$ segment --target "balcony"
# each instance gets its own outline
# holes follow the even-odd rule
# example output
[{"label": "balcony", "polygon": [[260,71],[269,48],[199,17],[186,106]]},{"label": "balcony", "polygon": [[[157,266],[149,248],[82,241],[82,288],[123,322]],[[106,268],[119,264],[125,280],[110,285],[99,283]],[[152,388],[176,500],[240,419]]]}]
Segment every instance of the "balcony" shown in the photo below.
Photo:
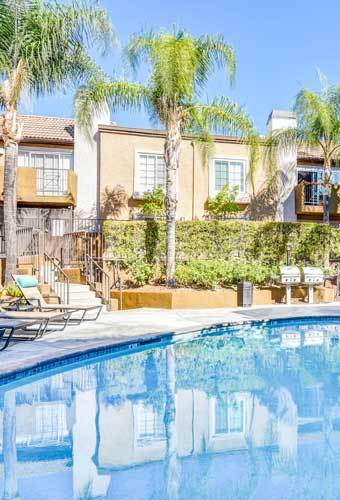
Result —
[{"label": "balcony", "polygon": [[[40,169],[32,167],[18,167],[17,186],[17,197],[18,205],[43,206],[64,207],[75,206],[77,198],[77,176],[72,170],[60,169]],[[0,177],[1,201],[3,198],[3,176],[4,168],[0,166]]]},{"label": "balcony", "polygon": [[[316,182],[308,182],[304,181],[295,186],[295,209],[297,215],[320,216],[323,214],[323,184]],[[330,215],[340,215],[340,185],[333,185],[331,190],[330,209]]]}]

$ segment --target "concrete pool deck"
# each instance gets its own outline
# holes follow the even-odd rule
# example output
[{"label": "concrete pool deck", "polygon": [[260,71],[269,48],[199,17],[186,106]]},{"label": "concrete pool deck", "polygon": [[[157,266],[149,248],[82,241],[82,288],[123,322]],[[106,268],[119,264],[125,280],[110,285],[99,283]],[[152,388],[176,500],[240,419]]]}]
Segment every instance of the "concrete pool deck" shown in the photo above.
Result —
[{"label": "concrete pool deck", "polygon": [[0,352],[0,380],[11,374],[41,367],[45,364],[81,354],[107,348],[139,341],[148,341],[152,339],[178,335],[213,327],[217,325],[240,324],[255,321],[308,317],[326,316],[340,316],[340,303],[336,303],[315,305],[301,304],[289,306],[284,305],[272,306],[257,306],[250,309],[233,308],[213,309],[172,310],[154,309],[139,309],[124,311],[104,312],[96,322],[86,322],[77,326],[70,326],[62,332],[49,332],[42,338],[32,342],[26,341],[11,343],[5,351]]}]

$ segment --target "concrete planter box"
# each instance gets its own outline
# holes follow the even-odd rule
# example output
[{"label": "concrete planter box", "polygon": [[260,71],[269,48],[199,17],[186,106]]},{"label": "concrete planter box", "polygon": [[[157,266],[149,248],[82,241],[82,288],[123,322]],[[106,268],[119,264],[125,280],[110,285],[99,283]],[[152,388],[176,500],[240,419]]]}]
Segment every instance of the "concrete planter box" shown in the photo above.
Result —
[{"label": "concrete planter box", "polygon": [[[237,307],[237,293],[235,289],[211,290],[203,290],[181,289],[170,290],[166,289],[139,288],[137,289],[127,289],[122,292],[123,309],[148,308],[181,309]],[[277,303],[283,303],[285,298],[285,291],[284,287],[273,287],[255,288],[254,286],[253,305],[267,305]],[[335,299],[335,288],[316,287],[314,297],[315,303],[326,302],[333,302]],[[307,288],[303,287],[293,287],[293,291],[292,295],[293,299],[301,301],[307,301]],[[116,300],[120,307],[120,292],[115,290],[111,292],[111,298]]]}]

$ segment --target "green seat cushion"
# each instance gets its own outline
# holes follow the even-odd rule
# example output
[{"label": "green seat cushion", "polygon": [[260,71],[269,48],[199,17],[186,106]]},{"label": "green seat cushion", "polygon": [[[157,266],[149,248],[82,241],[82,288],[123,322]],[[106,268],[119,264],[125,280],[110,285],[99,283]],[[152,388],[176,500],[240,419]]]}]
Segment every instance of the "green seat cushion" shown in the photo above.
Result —
[{"label": "green seat cushion", "polygon": [[17,282],[21,288],[29,288],[36,287],[38,286],[38,282],[36,278],[36,277],[29,275],[20,275],[22,276],[17,276],[16,279]]}]

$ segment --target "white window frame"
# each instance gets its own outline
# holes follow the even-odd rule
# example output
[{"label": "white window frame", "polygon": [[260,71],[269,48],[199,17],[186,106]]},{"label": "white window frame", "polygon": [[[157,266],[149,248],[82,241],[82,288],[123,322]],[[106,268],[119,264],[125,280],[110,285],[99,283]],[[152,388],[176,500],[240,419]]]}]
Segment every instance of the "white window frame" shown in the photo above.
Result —
[{"label": "white window frame", "polygon": [[[69,155],[71,158],[70,167],[69,171],[74,169],[74,153],[73,149],[61,148],[55,148],[33,147],[29,147],[25,146],[21,147],[19,145],[18,158],[21,153],[29,153],[29,163],[31,163],[31,158],[32,154],[53,154],[58,156],[58,164],[60,169],[63,169],[63,167],[60,167],[61,163],[61,156],[65,155]],[[25,167],[23,166],[18,163],[18,167]],[[34,168],[34,165],[29,168]]]},{"label": "white window frame", "polygon": [[[144,149],[136,149],[134,153],[134,184],[133,182],[134,196],[137,197],[143,197],[146,192],[141,187],[140,179],[139,164],[139,155],[149,155],[162,156],[164,159],[164,151]],[[164,170],[164,189],[165,191],[166,179],[166,173]]]},{"label": "white window frame", "polygon": [[209,165],[209,196],[213,197],[218,194],[219,190],[215,189],[215,162],[219,161],[228,162],[242,162],[244,166],[243,188],[240,192],[239,190],[236,200],[240,199],[247,194],[247,186],[248,164],[248,159],[245,157],[238,157],[234,156],[232,157],[215,157],[210,160]]},{"label": "white window frame", "polygon": [[[66,438],[69,433],[67,422],[67,405],[63,402],[52,402],[50,403],[35,405],[35,431],[33,439],[41,443],[59,442]],[[48,423],[49,427],[44,429],[44,424],[46,427]]]},{"label": "white window frame", "polygon": [[164,426],[164,435],[148,436],[140,436],[140,418],[141,412],[150,411],[154,414],[154,419],[157,412],[157,410],[152,404],[141,402],[133,405],[133,417],[134,439],[134,444],[135,448],[142,448],[146,446],[161,446],[166,439],[165,430]]},{"label": "white window frame", "polygon": [[[303,164],[305,165],[299,165],[298,163],[297,168],[297,172],[317,172],[322,174],[323,176],[324,171],[324,167],[320,165],[312,165],[314,164],[309,165]],[[332,172],[335,171],[339,173],[340,173],[340,167],[338,166],[332,166]]]},{"label": "white window frame", "polygon": [[225,395],[228,411],[227,417],[229,423],[229,409],[231,405],[233,399],[239,403],[243,403],[243,408],[242,431],[229,431],[225,433],[216,433],[216,408],[217,398],[211,398],[209,401],[209,434],[212,439],[224,439],[230,437],[240,436],[244,436],[246,429],[246,399],[244,395],[233,393],[231,396]]},{"label": "white window frame", "polygon": [[[28,165],[24,165],[18,164],[19,167],[28,168],[35,168],[37,172],[36,188],[38,196],[49,196],[58,197],[67,195],[68,191],[68,171],[73,171],[74,163],[74,153],[72,149],[62,148],[26,147],[19,147],[19,152],[18,157],[22,154],[28,154]],[[53,162],[57,161],[57,168],[46,168],[45,159],[43,168],[37,168],[32,159],[32,155],[50,155],[55,157]],[[69,158],[69,168],[65,168],[62,164],[63,158],[65,156]],[[55,183],[60,186],[59,190],[52,189],[50,190],[47,188]]]}]

